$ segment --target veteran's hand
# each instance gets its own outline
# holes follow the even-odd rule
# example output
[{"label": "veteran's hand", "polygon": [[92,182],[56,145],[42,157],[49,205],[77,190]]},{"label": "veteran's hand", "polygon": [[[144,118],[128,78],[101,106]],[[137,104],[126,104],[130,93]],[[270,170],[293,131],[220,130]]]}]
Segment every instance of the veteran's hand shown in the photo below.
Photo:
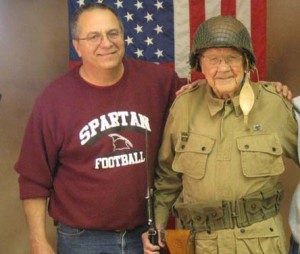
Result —
[{"label": "veteran's hand", "polygon": [[164,248],[165,246],[161,241],[161,240],[159,236],[159,247],[158,245],[154,245],[150,243],[148,232],[144,232],[146,233],[143,233],[142,238],[143,244],[144,254],[160,254],[159,250],[161,249],[159,248]]}]

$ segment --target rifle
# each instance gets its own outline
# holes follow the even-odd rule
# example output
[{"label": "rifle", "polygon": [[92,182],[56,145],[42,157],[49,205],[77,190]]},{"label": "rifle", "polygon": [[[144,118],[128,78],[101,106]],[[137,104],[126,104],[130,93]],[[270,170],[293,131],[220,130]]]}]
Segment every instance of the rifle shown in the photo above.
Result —
[{"label": "rifle", "polygon": [[[148,224],[148,229],[149,241],[154,245],[159,245],[158,242],[158,235],[159,233],[156,227],[155,223],[154,202],[154,191],[152,185],[152,179],[149,166],[149,157],[148,136],[146,128],[145,131],[145,144],[146,142],[145,149],[146,149],[145,154],[146,160],[147,190],[147,197],[146,195],[147,203]],[[160,248],[159,253],[163,254],[164,252],[163,248]]]}]

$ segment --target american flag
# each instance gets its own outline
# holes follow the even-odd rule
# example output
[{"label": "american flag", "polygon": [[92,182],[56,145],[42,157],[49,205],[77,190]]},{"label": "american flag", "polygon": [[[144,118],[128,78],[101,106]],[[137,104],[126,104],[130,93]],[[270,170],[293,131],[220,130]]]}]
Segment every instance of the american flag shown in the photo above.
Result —
[{"label": "american flag", "polygon": [[[260,80],[265,79],[266,75],[266,0],[126,0],[68,0],[69,16],[69,20],[74,12],[81,6],[90,2],[95,2],[104,3],[114,8],[120,16],[124,24],[125,30],[126,54],[129,57],[154,62],[174,68],[180,77],[185,78],[189,76],[189,65],[188,63],[190,48],[194,33],[197,28],[202,22],[211,17],[219,15],[229,15],[237,17],[247,28],[251,34]],[[70,67],[74,66],[80,61],[72,45],[71,36],[70,37]]]}]

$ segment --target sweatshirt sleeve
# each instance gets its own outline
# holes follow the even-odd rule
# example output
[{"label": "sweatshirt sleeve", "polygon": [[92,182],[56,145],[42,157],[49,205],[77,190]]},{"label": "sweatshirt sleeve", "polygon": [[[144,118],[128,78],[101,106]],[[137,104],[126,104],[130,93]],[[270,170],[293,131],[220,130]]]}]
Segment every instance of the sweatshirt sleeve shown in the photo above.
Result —
[{"label": "sweatshirt sleeve", "polygon": [[52,179],[55,172],[57,157],[57,148],[54,141],[53,134],[51,131],[52,128],[50,122],[53,122],[47,114],[47,108],[50,106],[44,104],[42,99],[38,99],[36,102],[28,122],[25,132],[18,160],[15,165],[15,169],[19,175],[20,198],[23,199],[41,197],[49,197],[52,189]]}]

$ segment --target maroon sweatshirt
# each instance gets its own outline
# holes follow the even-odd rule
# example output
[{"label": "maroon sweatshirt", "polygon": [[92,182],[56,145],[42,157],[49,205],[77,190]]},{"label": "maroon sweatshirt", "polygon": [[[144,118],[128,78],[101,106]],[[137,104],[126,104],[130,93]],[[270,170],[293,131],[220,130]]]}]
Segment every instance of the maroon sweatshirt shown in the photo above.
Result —
[{"label": "maroon sweatshirt", "polygon": [[79,66],[50,84],[37,99],[27,126],[19,158],[15,166],[16,171],[20,174],[19,181],[21,199],[40,197],[49,197],[49,213],[55,220],[74,227],[105,230],[130,229],[147,223],[146,202],[146,195],[145,132],[148,131],[149,162],[150,168],[153,174],[164,124],[171,104],[175,96],[175,92],[181,84],[177,76],[172,70],[150,63],[129,59],[124,60],[125,71],[121,80],[113,86],[105,87],[96,87],[83,80],[79,74]]}]

